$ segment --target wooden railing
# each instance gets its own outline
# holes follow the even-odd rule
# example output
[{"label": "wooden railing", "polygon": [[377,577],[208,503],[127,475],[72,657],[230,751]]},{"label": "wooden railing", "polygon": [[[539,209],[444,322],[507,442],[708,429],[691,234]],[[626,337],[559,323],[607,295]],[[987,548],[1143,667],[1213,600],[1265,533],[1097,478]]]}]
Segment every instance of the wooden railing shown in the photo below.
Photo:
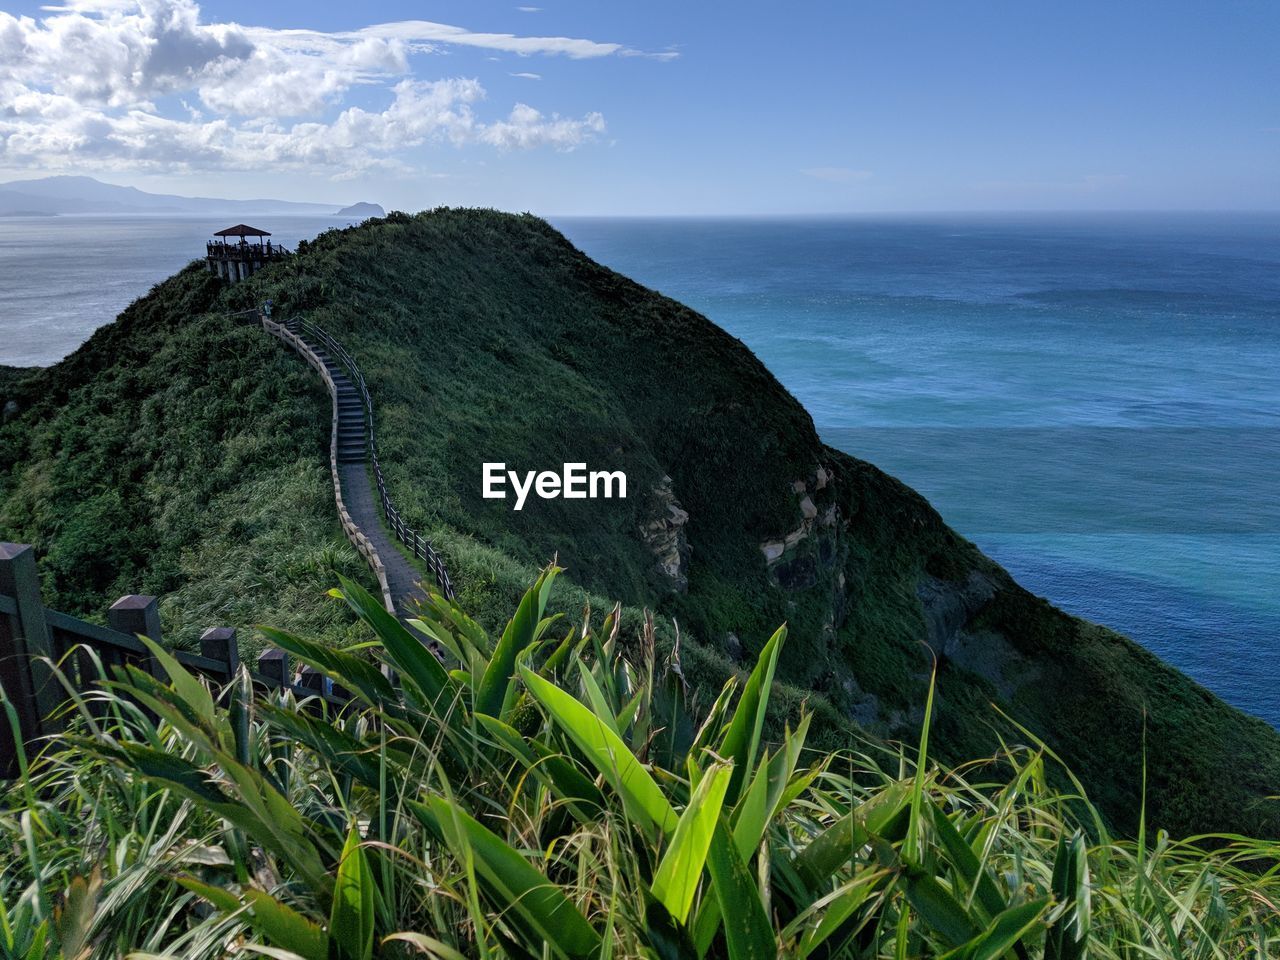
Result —
[{"label": "wooden railing", "polygon": [[287,326],[318,343],[345,368],[348,376],[360,394],[366,422],[366,439],[368,458],[372,469],[380,503],[388,528],[416,559],[424,563],[433,576],[442,594],[449,599],[454,599],[454,590],[444,562],[429,540],[407,523],[391,498],[378,455],[372,396],[359,366],[342,345],[322,328],[307,320],[299,318],[287,322]]},{"label": "wooden railing", "polygon": [[[138,638],[139,634],[162,644],[157,598],[143,595],[124,595],[107,610],[107,626],[89,623],[43,606],[33,547],[28,545],[0,542],[0,687],[16,716],[18,729],[12,731],[7,710],[0,708],[0,778],[11,778],[17,774],[17,743],[37,748],[40,740],[61,729],[59,705],[68,699],[54,668],[73,689],[88,691],[103,673],[129,663],[157,677],[164,677],[163,666]],[[248,672],[260,690],[291,690],[299,697],[340,707],[348,701],[347,693],[308,665],[295,672],[285,651],[268,647]],[[229,683],[241,668],[235,628],[220,626],[206,629],[200,639],[200,652],[170,651],[181,665],[219,685]]]}]

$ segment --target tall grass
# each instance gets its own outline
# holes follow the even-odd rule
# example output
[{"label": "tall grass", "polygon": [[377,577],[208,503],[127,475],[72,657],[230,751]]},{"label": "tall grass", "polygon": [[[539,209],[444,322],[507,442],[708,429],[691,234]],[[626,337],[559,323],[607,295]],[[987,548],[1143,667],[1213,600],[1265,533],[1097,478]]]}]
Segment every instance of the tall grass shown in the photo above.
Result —
[{"label": "tall grass", "polygon": [[[74,720],[5,794],[0,821],[0,957],[225,956],[243,953],[309,960],[368,960],[373,957],[945,958],[1265,958],[1280,952],[1280,843],[1232,836],[1116,838],[1085,797],[1046,749],[1031,738],[960,769],[943,769],[929,759],[926,739],[895,754],[808,751],[809,715],[772,744],[763,737],[765,713],[787,631],[769,638],[751,674],[731,680],[712,703],[697,704],[683,680],[678,650],[660,657],[650,624],[628,636],[610,614],[599,631],[544,615],[557,571],[552,567],[528,590],[501,635],[492,638],[454,603],[433,595],[411,631],[354,582],[336,592],[368,626],[377,641],[341,651],[291,634],[268,630],[271,640],[352,693],[347,708],[280,695],[255,699],[246,675],[213,692],[157,648],[167,682],[130,668],[93,693],[69,692]],[[444,665],[426,649],[425,638],[444,650]]]}]

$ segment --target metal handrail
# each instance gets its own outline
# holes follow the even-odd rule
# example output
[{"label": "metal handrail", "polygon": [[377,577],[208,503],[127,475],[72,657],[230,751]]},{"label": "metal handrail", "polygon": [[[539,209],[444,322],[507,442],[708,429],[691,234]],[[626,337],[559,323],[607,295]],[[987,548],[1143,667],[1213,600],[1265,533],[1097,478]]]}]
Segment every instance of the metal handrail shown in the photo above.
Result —
[{"label": "metal handrail", "polygon": [[363,374],[355,360],[340,343],[321,327],[304,318],[296,318],[286,322],[286,326],[294,326],[319,342],[345,369],[361,398],[364,407],[366,426],[366,447],[374,475],[380,503],[387,526],[400,542],[405,545],[416,559],[426,564],[442,594],[450,600],[455,599],[455,592],[443,560],[430,541],[406,522],[390,496],[377,451],[373,404],[372,397]]}]

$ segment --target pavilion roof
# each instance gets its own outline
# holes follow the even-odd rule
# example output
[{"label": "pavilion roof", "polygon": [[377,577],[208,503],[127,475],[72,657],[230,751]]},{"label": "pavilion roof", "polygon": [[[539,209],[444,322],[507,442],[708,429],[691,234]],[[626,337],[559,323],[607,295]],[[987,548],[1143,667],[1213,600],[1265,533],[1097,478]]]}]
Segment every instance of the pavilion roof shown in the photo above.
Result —
[{"label": "pavilion roof", "polygon": [[247,236],[264,237],[272,236],[269,232],[241,223],[217,232],[213,235],[220,237],[228,237],[237,236],[242,238]]}]

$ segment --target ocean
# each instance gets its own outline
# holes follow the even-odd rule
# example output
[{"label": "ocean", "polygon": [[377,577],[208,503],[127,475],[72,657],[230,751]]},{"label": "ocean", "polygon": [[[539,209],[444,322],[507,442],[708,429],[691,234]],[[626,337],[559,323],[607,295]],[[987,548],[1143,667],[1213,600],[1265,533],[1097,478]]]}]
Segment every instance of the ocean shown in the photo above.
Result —
[{"label": "ocean", "polygon": [[[1190,215],[887,216],[833,219],[552,219],[572,241],[596,259],[701,311],[749,346],[805,406],[826,442],[884,468],[925,494],[951,524],[1033,590],[1066,610],[1124,632],[1238,707],[1280,727],[1280,285],[1280,215]],[[139,294],[200,252],[212,222],[158,218],[0,219],[0,364],[53,363]],[[287,245],[342,221],[275,217],[265,226]]]}]

